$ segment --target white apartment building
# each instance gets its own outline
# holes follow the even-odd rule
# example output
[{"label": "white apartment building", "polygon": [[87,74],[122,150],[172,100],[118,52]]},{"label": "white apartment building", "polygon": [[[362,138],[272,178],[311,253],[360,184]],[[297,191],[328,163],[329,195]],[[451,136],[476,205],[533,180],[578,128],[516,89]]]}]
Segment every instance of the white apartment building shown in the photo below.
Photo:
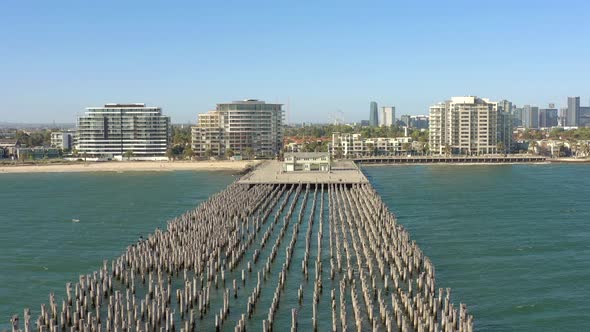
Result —
[{"label": "white apartment building", "polygon": [[337,157],[349,158],[379,154],[380,155],[398,155],[407,153],[408,147],[406,143],[409,145],[412,141],[411,137],[401,137],[389,138],[385,137],[373,138],[363,138],[361,134],[339,133],[335,131],[332,135],[332,144],[330,145],[330,149],[332,156]]},{"label": "white apartment building", "polygon": [[131,159],[142,160],[167,160],[166,153],[170,140],[170,118],[163,115],[160,107],[147,107],[143,104],[107,104],[102,107],[92,107],[86,108],[85,115],[79,117],[77,124],[77,139],[76,148],[80,153],[92,158],[122,159],[128,152],[132,155]]},{"label": "white apartment building", "polygon": [[393,125],[395,122],[395,107],[391,106],[386,106],[381,108],[381,113],[379,117],[378,118],[379,126],[385,126],[389,127]]},{"label": "white apartment building", "polygon": [[68,150],[72,149],[74,142],[74,137],[75,133],[71,132],[52,132],[51,135],[51,146],[57,148],[63,149],[64,150]]},{"label": "white apartment building", "polygon": [[284,126],[283,128],[284,114],[281,104],[272,104],[254,99],[247,100],[218,104],[215,110],[203,114],[199,114],[197,126],[192,127],[192,148],[194,153],[203,156],[209,151],[213,155],[223,155],[229,149],[238,154],[244,154],[249,147],[256,156],[276,156],[280,151],[282,146]]},{"label": "white apartment building", "polygon": [[485,98],[480,98],[473,96],[465,97],[452,97],[451,100],[436,104],[430,107],[429,132],[429,144],[431,153],[445,154],[449,152],[468,155],[496,153],[498,139],[497,134],[498,120],[497,103]]}]

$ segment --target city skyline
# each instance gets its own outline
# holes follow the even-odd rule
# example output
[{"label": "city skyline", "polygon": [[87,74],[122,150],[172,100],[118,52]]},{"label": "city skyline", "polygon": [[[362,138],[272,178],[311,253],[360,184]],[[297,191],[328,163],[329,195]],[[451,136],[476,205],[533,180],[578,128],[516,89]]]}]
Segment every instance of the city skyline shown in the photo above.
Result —
[{"label": "city skyline", "polygon": [[[209,111],[211,105],[221,100],[232,101],[252,98],[285,104],[288,122],[329,122],[329,114],[342,110],[345,122],[357,122],[367,118],[367,105],[372,99],[382,105],[395,105],[398,114],[427,114],[429,106],[449,96],[483,95],[493,100],[507,99],[519,106],[527,104],[544,107],[551,102],[565,108],[568,96],[581,96],[581,105],[588,105],[590,91],[585,87],[590,71],[590,48],[583,43],[590,30],[583,22],[590,5],[581,1],[567,1],[551,4],[528,1],[481,3],[460,2],[407,4],[374,3],[370,4],[325,3],[308,6],[262,3],[226,6],[219,4],[149,5],[138,2],[107,2],[91,5],[73,3],[61,7],[51,3],[37,2],[4,4],[0,13],[3,27],[0,40],[8,51],[0,55],[0,67],[4,79],[0,86],[0,122],[74,122],[88,105],[101,105],[107,102],[142,102],[163,107],[175,123],[194,123],[194,114]],[[433,52],[434,49],[451,49],[461,46],[461,52]],[[522,24],[522,17],[535,17],[534,23]],[[574,45],[575,52],[562,52],[567,45]],[[438,19],[445,24],[432,25]]]}]

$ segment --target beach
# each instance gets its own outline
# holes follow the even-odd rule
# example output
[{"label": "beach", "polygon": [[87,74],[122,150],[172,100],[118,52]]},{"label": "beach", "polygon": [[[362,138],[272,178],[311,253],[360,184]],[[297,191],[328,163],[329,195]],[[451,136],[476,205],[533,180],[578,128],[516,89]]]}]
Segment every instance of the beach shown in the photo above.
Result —
[{"label": "beach", "polygon": [[7,165],[0,165],[0,174],[7,173],[41,173],[64,172],[109,172],[164,171],[188,171],[193,170],[214,171],[214,170],[239,172],[257,164],[261,161],[245,160],[247,161],[118,161],[77,163],[65,164]]}]

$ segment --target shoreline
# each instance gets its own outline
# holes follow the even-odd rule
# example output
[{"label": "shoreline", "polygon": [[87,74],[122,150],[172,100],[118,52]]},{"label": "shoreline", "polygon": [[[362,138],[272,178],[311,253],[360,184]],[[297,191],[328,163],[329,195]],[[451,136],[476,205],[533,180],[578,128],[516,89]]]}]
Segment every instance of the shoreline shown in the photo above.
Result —
[{"label": "shoreline", "polygon": [[0,165],[0,174],[47,173],[93,172],[117,172],[115,173],[150,171],[154,172],[167,171],[230,171],[238,173],[256,165],[261,161],[244,160],[242,161],[143,161],[120,161],[98,162],[63,164],[31,165]]}]

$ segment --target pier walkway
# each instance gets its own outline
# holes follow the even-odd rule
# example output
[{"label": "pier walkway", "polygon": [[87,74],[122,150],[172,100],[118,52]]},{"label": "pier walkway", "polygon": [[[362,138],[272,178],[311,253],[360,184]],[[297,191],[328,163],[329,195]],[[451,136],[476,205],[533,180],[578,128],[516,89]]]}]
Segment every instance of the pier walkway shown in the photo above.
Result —
[{"label": "pier walkway", "polygon": [[305,184],[309,183],[316,184],[356,184],[369,183],[367,179],[362,172],[354,162],[350,160],[344,160],[342,161],[337,161],[333,163],[331,172],[284,172],[282,169],[282,162],[278,161],[267,161],[260,165],[252,171],[241,178],[237,183],[244,184]]}]

